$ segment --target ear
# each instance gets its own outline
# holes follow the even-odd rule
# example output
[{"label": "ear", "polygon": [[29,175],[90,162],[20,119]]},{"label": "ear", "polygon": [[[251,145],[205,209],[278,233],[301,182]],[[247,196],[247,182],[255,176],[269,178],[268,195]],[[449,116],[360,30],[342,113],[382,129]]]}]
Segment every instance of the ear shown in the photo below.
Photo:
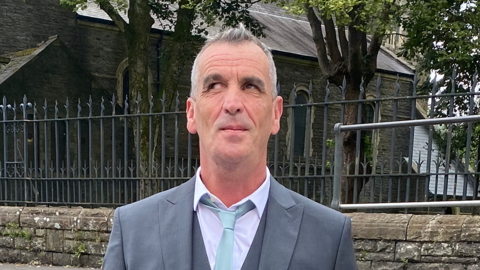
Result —
[{"label": "ear", "polygon": [[190,98],[187,99],[187,107],[186,111],[187,121],[187,128],[190,133],[193,134],[197,133],[197,131],[195,121],[195,108],[195,100],[190,97]]},{"label": "ear", "polygon": [[278,96],[274,99],[273,104],[273,119],[272,132],[271,130],[272,135],[273,135],[277,134],[280,128],[280,119],[282,115],[283,111],[283,99],[281,96]]}]

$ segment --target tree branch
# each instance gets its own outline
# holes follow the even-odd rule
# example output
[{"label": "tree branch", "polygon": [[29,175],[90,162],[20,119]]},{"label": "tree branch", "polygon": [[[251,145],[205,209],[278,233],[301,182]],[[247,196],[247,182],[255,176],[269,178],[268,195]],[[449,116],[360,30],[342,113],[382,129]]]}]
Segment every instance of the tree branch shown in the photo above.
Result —
[{"label": "tree branch", "polygon": [[396,32],[394,33],[385,33],[384,36],[397,36],[408,37],[408,35],[403,34]]},{"label": "tree branch", "polygon": [[357,30],[357,26],[362,25],[362,21],[356,13],[362,7],[359,5],[355,5],[349,15],[352,20],[349,26],[349,32],[348,30],[349,38],[349,47],[348,70],[349,78],[353,84],[354,89],[358,89],[361,81],[362,75],[362,54],[363,32],[358,29]]},{"label": "tree branch", "polygon": [[118,14],[117,10],[113,7],[109,1],[99,1],[99,6],[102,10],[106,12],[108,16],[112,19],[122,33],[124,33],[125,32],[128,25],[122,17]]},{"label": "tree branch", "polygon": [[[364,71],[365,81],[367,83],[372,79],[375,73],[377,66],[377,59],[378,53],[381,47],[381,44],[385,35],[386,30],[382,27],[377,28],[371,39],[365,56],[366,58]],[[386,2],[384,8],[382,16],[380,18],[381,22],[386,25],[389,21],[390,9],[393,5]]]},{"label": "tree branch", "polygon": [[326,42],[326,44],[332,65],[334,66],[339,65],[342,60],[341,57],[339,50],[337,39],[335,26],[332,18],[328,19],[324,16],[320,16],[325,26]]},{"label": "tree branch", "polygon": [[383,38],[383,35],[381,35],[377,32],[376,31],[370,40],[370,42],[367,53],[365,56],[366,61],[365,62],[365,72],[364,70],[365,82],[367,83],[372,79],[375,73],[377,66],[377,59],[378,53],[381,47],[381,43]]},{"label": "tree branch", "polygon": [[338,27],[338,32],[340,44],[341,49],[343,58],[347,60],[349,56],[348,47],[349,46],[348,41],[346,37],[345,31],[345,27],[341,26]]},{"label": "tree branch", "polygon": [[319,66],[323,75],[327,78],[331,76],[331,67],[328,60],[326,46],[325,46],[321,23],[314,11],[312,7],[307,3],[305,6],[307,13],[307,17],[312,30],[312,35],[316,46],[318,62],[319,62]]}]

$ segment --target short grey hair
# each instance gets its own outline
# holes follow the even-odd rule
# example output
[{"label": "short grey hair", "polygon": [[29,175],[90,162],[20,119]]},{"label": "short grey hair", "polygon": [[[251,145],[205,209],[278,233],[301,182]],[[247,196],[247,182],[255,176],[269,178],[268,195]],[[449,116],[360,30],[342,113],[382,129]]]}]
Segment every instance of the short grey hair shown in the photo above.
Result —
[{"label": "short grey hair", "polygon": [[198,60],[203,52],[212,45],[217,44],[221,44],[225,43],[234,45],[243,43],[250,42],[258,46],[263,50],[267,57],[269,62],[269,75],[271,82],[272,99],[277,96],[276,83],[277,80],[275,63],[274,63],[272,54],[270,48],[263,43],[249,31],[245,28],[243,24],[241,24],[235,28],[223,31],[212,37],[207,40],[199,53],[196,57],[192,68],[191,77],[191,86],[190,97],[195,98],[197,90],[198,72]]}]

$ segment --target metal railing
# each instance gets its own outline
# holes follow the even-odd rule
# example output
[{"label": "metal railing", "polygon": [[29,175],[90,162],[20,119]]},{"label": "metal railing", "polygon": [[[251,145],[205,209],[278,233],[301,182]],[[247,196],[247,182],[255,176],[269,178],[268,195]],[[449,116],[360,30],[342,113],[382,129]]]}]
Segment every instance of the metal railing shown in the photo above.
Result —
[{"label": "metal railing", "polygon": [[[335,209],[377,209],[439,207],[480,207],[480,193],[478,177],[480,173],[480,160],[473,162],[475,168],[470,168],[467,155],[466,165],[460,172],[458,166],[460,162],[456,160],[455,170],[451,171],[449,163],[444,164],[444,171],[439,172],[440,166],[436,166],[436,170],[431,168],[429,163],[425,172],[421,170],[423,160],[419,159],[416,164],[417,171],[412,173],[410,169],[412,165],[412,152],[410,152],[408,166],[409,173],[383,174],[383,165],[380,173],[377,172],[377,168],[373,168],[370,174],[349,174],[345,167],[343,156],[343,141],[345,132],[358,132],[370,130],[395,129],[396,128],[407,127],[413,130],[418,127],[431,127],[435,125],[450,125],[460,123],[469,123],[480,122],[480,115],[445,118],[412,120],[392,122],[372,123],[349,125],[336,124],[334,129],[335,135],[335,161],[333,197],[331,207]],[[342,190],[348,190],[345,186],[349,184],[348,178],[352,179],[356,186],[360,180],[368,178],[371,183],[371,190],[373,190],[376,184],[381,186],[387,181],[389,189],[387,193],[391,194],[393,177],[400,183],[399,178],[404,178],[405,192],[405,198],[397,197],[397,202],[393,202],[390,195],[387,202],[382,202],[381,198],[374,199],[375,193],[371,191],[366,197],[370,197],[368,203],[348,202],[345,195],[342,203]],[[419,185],[424,184],[425,194],[420,199],[417,192],[414,197],[414,201],[410,201],[411,197],[410,193],[414,180],[416,185],[415,189],[418,193]],[[429,194],[434,185],[435,196],[440,182],[443,186],[440,201],[433,200]],[[358,171],[358,167],[362,165],[359,161],[354,163],[356,173]],[[431,160],[432,152],[427,151],[427,160]],[[453,193],[448,195],[449,187],[453,187]],[[468,132],[467,142],[471,139],[472,134]],[[448,152],[445,160],[450,160]],[[467,143],[466,147],[468,149],[472,146]],[[462,181],[458,177],[464,177]]]},{"label": "metal railing", "polygon": [[[44,101],[41,106],[24,98],[18,106],[4,97],[0,106],[0,203],[6,205],[76,205],[92,207],[124,205],[179,185],[193,176],[199,165],[198,137],[187,132],[184,105],[177,97],[172,110],[168,109],[164,97],[158,101],[122,98],[122,104],[118,104],[114,95],[107,100],[80,101],[72,107],[67,97],[65,105]],[[284,98],[284,113],[281,120],[281,131],[270,139],[267,164],[273,176],[283,185],[322,204],[330,205],[334,196],[334,163],[343,155],[333,152],[340,142],[335,142],[334,125],[339,122],[343,123],[348,105],[359,105],[357,123],[368,122],[382,123],[417,118],[419,101],[433,108],[436,100],[443,98],[454,99],[465,96],[470,98],[471,104],[478,93],[474,91],[461,95],[454,93],[439,95],[417,95],[416,81],[383,80],[379,77],[367,90],[362,87],[357,100],[346,100],[346,85],[314,89],[313,85],[296,85],[287,93],[277,89]],[[450,156],[439,157],[439,147],[435,147],[432,127],[427,132],[428,152],[437,151],[436,155],[419,154],[411,146],[417,137],[410,127],[403,124],[395,128],[375,129],[370,133],[362,133],[361,128],[356,132],[357,162],[344,162],[344,168],[355,168],[348,177],[358,179],[351,183],[356,187],[350,191],[354,205],[363,202],[403,202],[406,195],[414,194],[423,197],[412,201],[428,201],[433,198],[470,200],[473,185],[464,196],[457,196],[458,189],[453,193],[446,187],[405,186],[406,180],[426,176],[423,170],[427,165],[431,169],[427,177],[438,178],[445,174],[444,165],[452,163]],[[460,165],[473,163],[478,169],[478,157],[472,155],[466,160],[453,160],[457,166],[450,175],[459,175],[470,181],[478,175]],[[148,113],[140,113],[140,106],[147,101]],[[361,151],[365,146],[369,140],[370,151]],[[434,118],[432,109],[427,117]],[[341,126],[342,132],[348,126]],[[136,136],[143,132],[146,136]],[[386,182],[387,186],[377,184]],[[470,125],[468,134],[472,134]]]}]

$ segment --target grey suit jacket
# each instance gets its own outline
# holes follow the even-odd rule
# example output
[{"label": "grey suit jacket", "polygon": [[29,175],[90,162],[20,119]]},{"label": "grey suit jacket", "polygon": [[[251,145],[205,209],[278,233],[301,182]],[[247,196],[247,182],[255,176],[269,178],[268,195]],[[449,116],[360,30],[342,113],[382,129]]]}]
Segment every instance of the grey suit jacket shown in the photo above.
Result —
[{"label": "grey suit jacket", "polygon": [[[357,269],[352,244],[350,219],[339,213],[287,189],[271,178],[270,194],[267,202],[266,221],[261,257],[258,269],[267,270],[298,270],[319,269],[352,270]],[[194,177],[184,184],[140,201],[119,208],[115,211],[113,227],[103,266],[103,270],[164,270],[190,270],[192,266],[192,241]]]}]

